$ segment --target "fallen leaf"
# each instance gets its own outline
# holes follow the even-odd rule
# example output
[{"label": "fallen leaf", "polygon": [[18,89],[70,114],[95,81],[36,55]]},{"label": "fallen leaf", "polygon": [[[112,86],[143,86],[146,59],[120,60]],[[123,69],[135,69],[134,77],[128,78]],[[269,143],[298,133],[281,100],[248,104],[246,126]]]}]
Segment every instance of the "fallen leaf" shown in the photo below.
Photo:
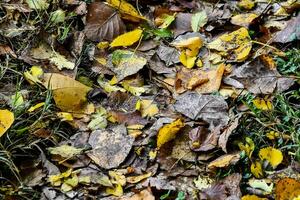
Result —
[{"label": "fallen leaf", "polygon": [[263,171],[261,163],[259,161],[256,161],[252,162],[250,169],[252,174],[257,178],[262,178],[263,176]]},{"label": "fallen leaf", "polygon": [[262,190],[264,193],[265,194],[271,194],[273,189],[274,183],[273,184],[272,180],[268,179],[250,179],[248,182],[249,185],[253,188]]},{"label": "fallen leaf", "polygon": [[13,50],[7,45],[0,45],[0,56],[3,55],[9,55],[13,57],[13,58],[17,58],[17,56]]},{"label": "fallen leaf", "polygon": [[177,119],[171,123],[163,126],[163,127],[159,129],[157,137],[157,148],[159,148],[164,144],[172,140],[176,137],[176,135],[180,130],[180,129],[184,127],[184,123],[182,119]]},{"label": "fallen leaf", "polygon": [[207,167],[210,169],[218,168],[222,168],[226,167],[230,165],[234,165],[238,160],[239,162],[240,157],[239,153],[235,153],[237,154],[228,154],[224,155],[209,163]]},{"label": "fallen leaf", "polygon": [[14,114],[8,110],[0,110],[0,137],[2,137],[5,132],[10,128],[14,121]]},{"label": "fallen leaf", "polygon": [[170,65],[176,64],[180,62],[179,58],[180,54],[179,51],[174,48],[163,45],[160,45],[157,50],[157,54],[161,60],[163,60],[167,66],[172,66]]},{"label": "fallen leaf", "polygon": [[237,30],[228,34],[224,34],[219,37],[213,41],[207,44],[207,48],[215,50],[221,52],[226,55],[230,54],[229,55],[231,60],[238,61],[236,62],[241,62],[245,60],[248,56],[251,50],[252,46],[251,38],[250,37],[247,29],[245,28],[241,28]]},{"label": "fallen leaf", "polygon": [[285,177],[287,178],[280,179],[276,184],[275,192],[276,198],[276,200],[287,200],[296,199],[296,197],[299,197],[300,193],[300,182],[294,179]]},{"label": "fallen leaf", "polygon": [[292,85],[294,84],[294,80],[291,78],[287,78],[280,75],[278,71],[274,70],[270,70],[267,66],[266,68],[260,58],[256,58],[255,60],[249,63],[246,63],[239,67],[233,69],[232,73],[228,76],[223,79],[226,84],[231,85],[237,88],[245,88],[249,91],[255,94],[270,94],[274,92],[282,92],[288,89]]},{"label": "fallen leaf", "polygon": [[192,56],[192,57],[185,55],[187,54],[183,51],[184,52],[181,52],[179,59],[182,64],[189,69],[193,68],[195,64],[195,62],[197,58],[196,56]]},{"label": "fallen leaf", "polygon": [[49,2],[48,4],[47,0],[26,0],[27,5],[28,3],[29,8],[36,10],[46,10],[49,6]]},{"label": "fallen leaf", "polygon": [[132,75],[136,73],[146,65],[147,61],[146,59],[137,55],[133,52],[126,50],[116,50],[111,54],[109,55],[108,60],[107,67],[113,71],[115,73],[118,80],[119,81],[123,80],[126,77]]},{"label": "fallen leaf", "polygon": [[30,84],[41,83],[41,81],[39,80],[43,74],[44,73],[42,68],[39,66],[32,66],[28,72],[27,69],[24,73],[24,77]]},{"label": "fallen leaf", "polygon": [[91,133],[88,143],[92,146],[92,150],[87,155],[98,165],[103,168],[108,169],[115,168],[119,166],[126,158],[130,151],[134,141],[133,137],[127,135],[127,131],[125,125],[117,125],[119,126],[114,126],[110,129],[100,130],[96,130]]},{"label": "fallen leaf", "polygon": [[271,140],[275,140],[275,139],[279,138],[280,134],[279,133],[274,131],[269,131],[271,132],[266,133],[266,137]]},{"label": "fallen leaf", "polygon": [[142,175],[134,176],[126,177],[126,181],[129,183],[133,183],[131,184],[137,183],[151,176],[153,174],[150,172]]},{"label": "fallen leaf", "polygon": [[231,18],[231,23],[235,25],[242,26],[247,28],[252,22],[252,21],[258,17],[259,16],[253,13],[246,13],[244,14],[240,14],[236,15]]},{"label": "fallen leaf", "polygon": [[238,143],[238,145],[240,149],[240,150],[245,151],[246,155],[250,158],[252,157],[252,154],[255,148],[255,145],[253,141],[250,137],[246,137],[245,139],[245,143]]},{"label": "fallen leaf", "polygon": [[80,148],[76,148],[72,146],[66,145],[62,145],[57,147],[52,147],[48,148],[49,152],[54,155],[59,155],[64,158],[71,158],[76,155],[80,154],[80,153],[84,150]]},{"label": "fallen leaf", "polygon": [[124,0],[106,0],[109,4],[110,5],[115,8],[119,10],[122,15],[123,18],[129,20],[133,21],[134,22],[139,22],[141,20],[146,20],[146,18],[140,15],[138,11],[130,4]]},{"label": "fallen leaf", "polygon": [[300,14],[298,14],[297,17],[295,17],[288,21],[286,27],[282,30],[276,33],[272,40],[273,42],[286,43],[291,42],[295,40],[299,40],[300,38],[300,32],[299,28],[300,24]]},{"label": "fallen leaf", "polygon": [[84,29],[84,32],[88,39],[97,42],[105,40],[110,41],[111,41],[117,36],[125,32],[125,25],[120,17],[120,15],[114,9],[102,2],[94,2],[90,4],[89,4],[87,8],[88,10],[86,21],[86,25]]},{"label": "fallen leaf", "polygon": [[260,149],[259,154],[260,159],[263,160],[267,160],[271,165],[274,169],[281,163],[283,159],[283,155],[281,151],[272,147],[268,147]]},{"label": "fallen leaf", "polygon": [[255,6],[255,2],[251,0],[241,0],[237,5],[241,8],[245,10],[250,10]]},{"label": "fallen leaf", "polygon": [[200,127],[193,129],[189,132],[189,136],[191,140],[191,143],[190,148],[194,151],[208,151],[214,149],[217,145],[220,133],[220,128],[218,127],[211,131],[208,131],[207,129],[200,126]]},{"label": "fallen leaf", "polygon": [[130,197],[121,197],[121,200],[155,200],[155,198],[152,193],[150,188],[145,189],[143,190],[138,193],[137,193]]},{"label": "fallen leaf", "polygon": [[143,31],[140,29],[135,29],[135,30],[125,33],[121,35],[114,39],[110,45],[110,47],[117,47],[121,46],[125,47],[130,46],[139,41],[142,36]]},{"label": "fallen leaf", "polygon": [[119,184],[115,184],[114,187],[107,187],[105,191],[107,193],[105,194],[113,195],[119,197],[121,197],[123,194],[123,189],[121,185]]},{"label": "fallen leaf", "polygon": [[149,122],[145,119],[143,119],[139,112],[135,111],[136,112],[127,112],[115,111],[113,110],[108,112],[108,120],[111,122],[115,123],[117,122],[121,124],[122,123],[126,124],[127,125],[134,125],[138,124],[143,125],[145,125]]},{"label": "fallen leaf", "polygon": [[207,15],[205,11],[205,10],[198,12],[192,15],[191,20],[191,25],[192,29],[194,32],[198,32],[200,28],[201,28],[207,23],[208,19]]},{"label": "fallen leaf", "polygon": [[260,98],[256,98],[252,101],[254,105],[257,109],[258,109],[266,111],[267,110],[272,110],[273,108],[272,102],[269,100],[265,100]]},{"label": "fallen leaf", "polygon": [[93,131],[99,129],[104,129],[106,128],[108,123],[106,119],[107,115],[106,117],[106,112],[105,110],[101,112],[97,112],[97,113],[92,115],[92,119],[89,123],[87,127],[91,130]]},{"label": "fallen leaf", "polygon": [[194,120],[202,119],[210,124],[210,130],[214,130],[214,128],[219,127],[223,127],[228,124],[229,119],[227,111],[228,107],[227,103],[221,96],[209,95],[202,95],[198,93],[194,92],[187,92],[181,95],[176,98],[176,102],[174,105],[175,110]]},{"label": "fallen leaf", "polygon": [[139,100],[137,103],[137,104],[139,103],[140,104],[138,109],[141,113],[142,117],[148,117],[146,116],[152,117],[156,115],[159,111],[159,110],[156,104],[154,104],[152,100],[144,99],[143,100]]},{"label": "fallen leaf", "polygon": [[266,198],[262,198],[255,195],[246,195],[242,197],[241,200],[269,200]]},{"label": "fallen leaf", "polygon": [[73,120],[73,115],[71,113],[65,112],[59,112],[57,113],[56,113],[59,118],[61,118],[61,121],[73,121],[74,119]]}]

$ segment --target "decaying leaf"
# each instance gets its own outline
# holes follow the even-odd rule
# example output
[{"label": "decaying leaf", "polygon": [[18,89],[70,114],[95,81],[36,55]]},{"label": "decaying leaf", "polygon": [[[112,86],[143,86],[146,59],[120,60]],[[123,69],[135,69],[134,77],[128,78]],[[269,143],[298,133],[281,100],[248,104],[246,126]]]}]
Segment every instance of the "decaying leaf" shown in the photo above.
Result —
[{"label": "decaying leaf", "polygon": [[126,50],[116,50],[110,55],[109,56],[107,66],[110,69],[115,73],[118,80],[119,81],[123,80],[126,77],[132,75],[136,73],[141,69],[142,69],[147,62],[147,60],[146,59],[135,54],[134,52]]},{"label": "decaying leaf", "polygon": [[240,158],[240,157],[239,153],[235,153],[237,154],[228,154],[224,155],[209,163],[208,166],[209,169],[220,168],[227,167],[227,166],[235,164]]},{"label": "decaying leaf", "polygon": [[97,130],[92,132],[89,139],[89,143],[92,147],[92,150],[87,155],[98,165],[106,169],[109,169],[117,167],[124,161],[128,154],[131,149],[134,139],[133,137],[127,135],[127,131],[125,125],[117,125],[119,126],[114,126],[110,129],[108,128],[104,130]]},{"label": "decaying leaf", "polygon": [[210,129],[212,130],[217,127],[223,127],[228,124],[229,119],[227,111],[228,107],[227,103],[221,96],[209,95],[202,95],[198,93],[194,92],[187,92],[178,96],[174,105],[175,110],[194,120],[202,119],[210,124]]},{"label": "decaying leaf", "polygon": [[287,23],[286,27],[282,30],[276,33],[273,39],[273,42],[285,43],[294,41],[295,40],[299,40],[300,38],[300,32],[299,28],[300,24],[300,14],[298,14],[297,17],[293,18],[289,21]]},{"label": "decaying leaf", "polygon": [[120,200],[155,200],[155,198],[152,193],[150,188],[147,189],[145,189],[141,191],[138,193],[137,193],[130,197],[125,197],[123,198],[122,196]]},{"label": "decaying leaf", "polygon": [[272,191],[274,186],[274,182],[273,184],[272,180],[268,179],[250,179],[248,182],[249,185],[253,188],[261,190],[266,194],[270,194]]},{"label": "decaying leaf", "polygon": [[255,195],[246,195],[242,197],[241,200],[267,200],[267,198],[262,198]]},{"label": "decaying leaf", "polygon": [[46,10],[49,6],[49,4],[47,0],[26,0],[27,5],[28,3],[29,8],[36,10]]},{"label": "decaying leaf", "polygon": [[119,10],[122,15],[123,18],[126,19],[136,22],[140,21],[141,20],[145,20],[146,18],[140,15],[138,11],[130,4],[124,0],[106,0],[110,5]]},{"label": "decaying leaf", "polygon": [[87,23],[85,27],[84,32],[88,39],[98,42],[104,40],[111,41],[117,36],[125,32],[125,26],[119,15],[114,9],[102,2],[94,2],[88,5]]},{"label": "decaying leaf", "polygon": [[260,149],[259,154],[260,159],[265,160],[267,160],[271,165],[274,169],[281,163],[283,159],[283,155],[281,151],[272,147],[268,147]]},{"label": "decaying leaf", "polygon": [[240,142],[239,144],[238,142],[238,145],[240,149],[241,150],[245,151],[246,154],[250,159],[255,148],[255,145],[253,141],[250,137],[246,137],[245,139],[245,143]]},{"label": "decaying leaf", "polygon": [[8,110],[0,110],[0,137],[3,136],[4,133],[10,128],[14,121],[14,114]]},{"label": "decaying leaf", "polygon": [[74,146],[64,145],[60,145],[62,146],[48,148],[49,152],[54,155],[59,155],[64,158],[71,158],[76,155],[80,154],[83,150],[83,149],[72,147]]},{"label": "decaying leaf", "polygon": [[179,55],[180,55],[179,51],[174,48],[163,45],[160,45],[157,50],[157,54],[161,60],[163,60],[167,66],[172,66],[170,65],[176,64],[180,62],[179,59]]},{"label": "decaying leaf", "polygon": [[247,28],[251,23],[252,21],[258,17],[259,16],[253,13],[246,13],[244,14],[235,15],[235,16],[231,18],[231,23],[236,25],[243,26]]},{"label": "decaying leaf", "polygon": [[198,32],[200,28],[201,28],[207,23],[208,19],[207,15],[205,11],[205,10],[198,12],[194,14],[193,15],[191,19],[191,25],[192,29],[194,32]]},{"label": "decaying leaf", "polygon": [[290,178],[283,178],[276,183],[275,193],[276,197],[276,199],[281,200],[285,200],[296,199],[298,198],[295,198],[300,196],[300,182],[294,179]]},{"label": "decaying leaf", "polygon": [[152,100],[149,100],[146,99],[138,101],[136,106],[137,110],[139,110],[141,113],[142,117],[146,117],[147,116],[152,117],[158,113],[159,111],[159,110],[156,104],[154,104]]},{"label": "decaying leaf", "polygon": [[262,178],[263,176],[263,171],[261,163],[258,161],[254,161],[251,165],[250,170],[251,168],[251,173],[257,178]]},{"label": "decaying leaf", "polygon": [[119,197],[121,197],[123,194],[123,189],[121,185],[122,184],[114,184],[114,186],[112,187],[107,187],[105,191],[107,194],[112,195]]},{"label": "decaying leaf", "polygon": [[137,183],[151,176],[153,174],[150,172],[142,175],[134,176],[126,177],[126,181],[129,183]]},{"label": "decaying leaf", "polygon": [[208,43],[207,47],[210,49],[216,50],[217,51],[222,52],[223,55],[229,55],[230,59],[235,61],[240,62],[244,61],[248,56],[251,50],[252,46],[251,39],[249,35],[248,30],[245,28],[241,28],[237,30],[228,34],[221,35],[220,37],[209,43]]},{"label": "decaying leaf", "polygon": [[157,137],[157,148],[159,148],[164,144],[172,140],[176,137],[177,132],[179,132],[181,128],[185,127],[184,126],[184,123],[182,119],[178,119],[173,122],[164,126],[161,128],[159,130]]},{"label": "decaying leaf", "polygon": [[142,32],[144,32],[140,29],[135,29],[135,30],[125,33],[121,35],[114,39],[110,45],[110,47],[115,47],[124,46],[122,47],[130,46],[139,41],[142,35]]}]

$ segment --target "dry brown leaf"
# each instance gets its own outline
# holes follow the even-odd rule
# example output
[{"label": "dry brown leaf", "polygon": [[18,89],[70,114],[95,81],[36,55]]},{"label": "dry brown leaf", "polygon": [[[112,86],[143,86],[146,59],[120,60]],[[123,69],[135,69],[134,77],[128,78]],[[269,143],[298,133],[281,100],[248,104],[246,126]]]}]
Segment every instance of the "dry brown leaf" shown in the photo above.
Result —
[{"label": "dry brown leaf", "polygon": [[240,154],[238,153],[234,153],[236,154],[228,154],[224,155],[209,163],[208,166],[209,169],[219,168],[223,168],[228,166],[231,165],[235,164],[240,158]]},{"label": "dry brown leaf", "polygon": [[104,40],[111,41],[117,36],[125,32],[125,26],[119,15],[114,9],[102,2],[94,2],[90,4],[89,3],[88,10],[87,19],[86,25],[84,31],[88,39],[89,39],[96,42],[102,41]]},{"label": "dry brown leaf", "polygon": [[275,195],[276,193],[276,200],[290,200],[296,197],[299,197],[300,193],[300,182],[295,180],[296,179],[288,178],[284,178],[280,180],[276,183]]},{"label": "dry brown leaf", "polygon": [[122,196],[120,200],[155,200],[155,198],[152,193],[150,188],[146,189],[145,189],[134,195],[130,197],[126,197],[122,198]]}]

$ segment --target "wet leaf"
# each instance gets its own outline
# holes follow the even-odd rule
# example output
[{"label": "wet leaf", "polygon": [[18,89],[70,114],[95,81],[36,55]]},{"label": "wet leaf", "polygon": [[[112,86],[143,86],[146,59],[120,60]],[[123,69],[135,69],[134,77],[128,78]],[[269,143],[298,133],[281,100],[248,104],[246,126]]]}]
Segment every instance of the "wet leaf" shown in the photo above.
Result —
[{"label": "wet leaf", "polygon": [[281,151],[272,147],[268,147],[260,149],[259,154],[260,159],[263,160],[267,160],[271,165],[274,169],[281,163],[283,159],[283,155]]},{"label": "wet leaf", "polygon": [[125,33],[121,35],[114,39],[110,45],[110,47],[117,47],[121,46],[125,47],[130,46],[139,41],[142,35],[142,32],[144,32],[140,29],[135,29],[135,30]]},{"label": "wet leaf", "polygon": [[201,28],[207,23],[208,19],[207,15],[205,11],[205,10],[198,12],[192,15],[191,21],[191,25],[192,29],[194,32],[198,32],[200,28]]},{"label": "wet leaf", "polygon": [[286,177],[280,180],[276,183],[275,193],[276,197],[276,199],[281,200],[287,200],[294,199],[300,195],[300,182],[294,179]]},{"label": "wet leaf", "polygon": [[180,129],[184,127],[184,123],[182,119],[177,119],[171,123],[163,126],[163,127],[159,129],[157,137],[157,148],[159,148],[164,144],[172,140],[176,137],[176,135],[180,130]]},{"label": "wet leaf", "polygon": [[14,114],[8,110],[0,110],[0,137],[3,136],[4,133],[10,128],[14,121]]},{"label": "wet leaf", "polygon": [[130,4],[124,0],[106,0],[109,4],[110,5],[115,8],[119,10],[122,15],[123,18],[126,19],[130,20],[134,22],[139,22],[141,20],[146,20],[146,18],[140,15],[138,11]]},{"label": "wet leaf", "polygon": [[230,165],[234,165],[240,158],[240,157],[239,153],[235,153],[237,154],[228,154],[224,155],[209,163],[208,166],[209,169],[219,168],[223,168],[228,166]]},{"label": "wet leaf", "polygon": [[60,145],[62,146],[48,148],[49,152],[54,155],[59,155],[64,158],[71,158],[76,155],[80,154],[80,153],[84,150],[80,148],[76,148],[72,146],[66,145]]}]

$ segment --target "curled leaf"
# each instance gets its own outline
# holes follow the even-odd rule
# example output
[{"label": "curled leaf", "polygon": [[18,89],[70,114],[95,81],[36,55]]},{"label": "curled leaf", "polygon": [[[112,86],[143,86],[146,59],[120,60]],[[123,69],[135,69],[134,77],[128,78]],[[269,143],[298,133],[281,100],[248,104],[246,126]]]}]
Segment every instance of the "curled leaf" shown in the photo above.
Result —
[{"label": "curled leaf", "polygon": [[268,147],[260,149],[259,154],[260,159],[263,160],[267,160],[271,165],[274,169],[282,162],[283,158],[282,152],[279,150],[272,147]]},{"label": "curled leaf", "polygon": [[157,148],[159,148],[164,144],[172,140],[176,137],[177,131],[178,133],[180,129],[184,127],[184,123],[182,119],[177,119],[177,120],[169,124],[165,125],[161,128],[159,130],[157,138]]}]

